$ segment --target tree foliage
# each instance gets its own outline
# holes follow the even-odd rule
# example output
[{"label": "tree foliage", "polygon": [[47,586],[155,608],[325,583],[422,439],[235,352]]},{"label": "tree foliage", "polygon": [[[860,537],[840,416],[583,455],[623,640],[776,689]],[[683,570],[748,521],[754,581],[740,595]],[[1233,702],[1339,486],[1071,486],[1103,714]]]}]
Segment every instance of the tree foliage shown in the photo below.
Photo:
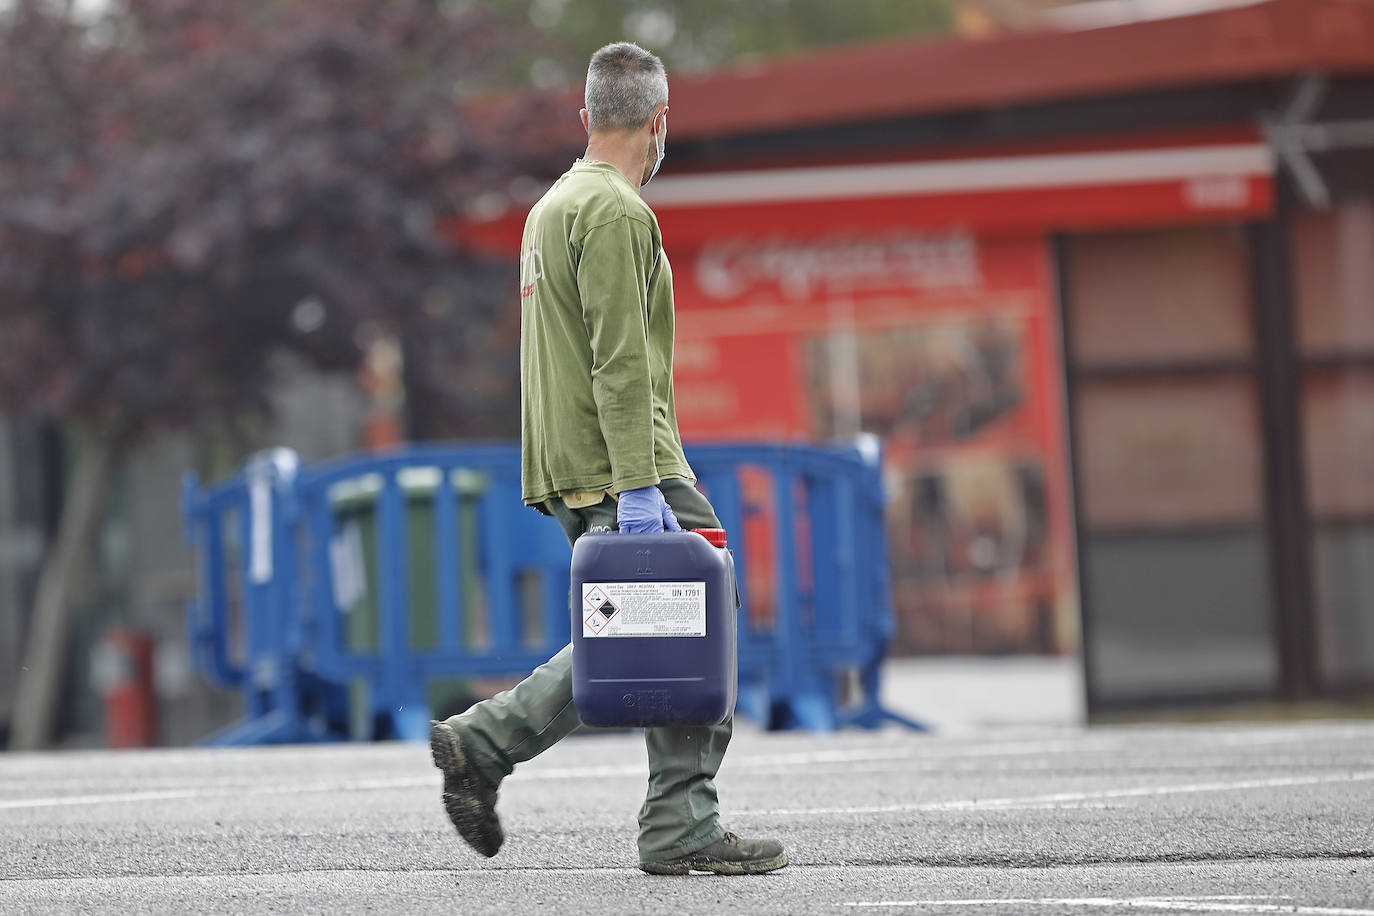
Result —
[{"label": "tree foliage", "polygon": [[538,118],[509,119],[498,107],[468,101],[489,89],[520,36],[479,6],[416,0],[126,0],[96,22],[76,23],[43,0],[26,0],[0,19],[0,410],[37,409],[123,442],[149,429],[264,404],[270,354],[285,347],[326,366],[350,365],[357,359],[359,330],[378,325],[417,340],[443,333],[453,361],[476,335],[452,333],[454,326],[480,329],[507,300],[508,270],[469,258],[441,235],[442,220],[505,188],[526,170],[548,171],[521,151],[537,149]]},{"label": "tree foliage", "polygon": [[947,0],[750,0],[265,0],[117,0],[95,21],[74,21],[48,0],[20,0],[0,15],[0,395],[0,410],[37,409],[123,441],[149,429],[265,404],[270,353],[286,347],[328,367],[356,362],[360,328],[383,327],[407,341],[409,395],[424,415],[446,417],[445,432],[509,432],[514,376],[492,360],[510,349],[509,266],[470,259],[441,236],[442,219],[505,191],[524,172],[547,177],[566,163],[539,161],[541,132],[570,114],[519,107],[518,122],[498,106],[464,100],[529,81],[576,83],[592,49],[625,36],[655,48],[674,71],[700,69],[745,54],[940,29],[948,24]]},{"label": "tree foliage", "polygon": [[545,34],[545,41],[517,58],[536,82],[550,86],[580,84],[590,54],[607,42],[624,39],[638,42],[661,56],[671,74],[706,70],[751,55],[779,55],[819,46],[946,32],[953,28],[952,0],[693,0],[689,3],[672,0],[483,0],[485,6],[503,15],[508,22],[528,22]]}]

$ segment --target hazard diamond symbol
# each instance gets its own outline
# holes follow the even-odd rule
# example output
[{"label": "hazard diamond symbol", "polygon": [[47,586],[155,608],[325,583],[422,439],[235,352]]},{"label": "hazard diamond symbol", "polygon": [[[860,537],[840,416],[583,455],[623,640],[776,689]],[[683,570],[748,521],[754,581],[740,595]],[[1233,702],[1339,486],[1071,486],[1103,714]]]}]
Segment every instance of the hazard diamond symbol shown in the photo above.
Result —
[{"label": "hazard diamond symbol", "polygon": [[593,585],[584,588],[584,635],[589,636],[599,635],[609,622],[612,617],[617,614],[620,609],[599,586]]},{"label": "hazard diamond symbol", "polygon": [[597,635],[606,625],[608,621],[598,611],[593,611],[584,618],[584,635]]}]

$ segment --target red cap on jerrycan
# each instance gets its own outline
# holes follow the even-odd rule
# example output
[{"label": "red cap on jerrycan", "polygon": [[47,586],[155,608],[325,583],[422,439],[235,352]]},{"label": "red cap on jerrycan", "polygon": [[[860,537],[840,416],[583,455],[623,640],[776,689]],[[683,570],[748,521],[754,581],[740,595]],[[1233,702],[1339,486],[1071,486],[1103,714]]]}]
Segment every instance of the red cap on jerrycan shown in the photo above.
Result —
[{"label": "red cap on jerrycan", "polygon": [[690,530],[704,537],[712,545],[718,547],[727,547],[727,533],[725,529],[721,528],[695,528]]}]

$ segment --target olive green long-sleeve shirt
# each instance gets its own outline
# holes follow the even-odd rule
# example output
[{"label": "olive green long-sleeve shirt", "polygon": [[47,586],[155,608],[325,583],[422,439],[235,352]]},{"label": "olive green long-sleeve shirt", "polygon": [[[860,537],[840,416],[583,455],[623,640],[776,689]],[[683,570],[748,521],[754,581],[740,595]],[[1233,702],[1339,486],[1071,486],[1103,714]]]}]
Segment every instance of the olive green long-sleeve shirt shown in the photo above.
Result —
[{"label": "olive green long-sleeve shirt", "polygon": [[672,379],[674,320],[671,273],[655,215],[628,180],[611,164],[578,160],[532,208],[525,225],[521,249],[522,490],[525,503],[539,507],[552,496],[597,490],[622,491],[652,485],[667,477],[694,478],[681,447],[675,412]]}]

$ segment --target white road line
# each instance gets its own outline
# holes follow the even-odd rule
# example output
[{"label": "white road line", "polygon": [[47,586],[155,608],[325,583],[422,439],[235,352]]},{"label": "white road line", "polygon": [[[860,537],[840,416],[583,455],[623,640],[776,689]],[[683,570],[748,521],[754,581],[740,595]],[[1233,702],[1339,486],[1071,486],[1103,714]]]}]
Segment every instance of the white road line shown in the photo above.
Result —
[{"label": "white road line", "polygon": [[820,808],[752,810],[736,812],[740,816],[802,816],[838,814],[894,813],[975,810],[1012,810],[1029,806],[1057,806],[1076,807],[1079,803],[1111,799],[1140,798],[1184,794],[1237,791],[1370,781],[1374,779],[1374,770],[1348,774],[1278,778],[1110,789],[1087,792],[1056,793],[1036,796],[962,800],[897,805]]},{"label": "white road line", "polygon": [[[786,772],[790,769],[835,764],[890,764],[894,762],[907,762],[912,768],[931,767],[956,759],[968,758],[1033,756],[1054,753],[1102,753],[1124,749],[1120,741],[1086,742],[1079,740],[1009,742],[963,748],[936,747],[917,743],[904,744],[897,747],[876,747],[847,750],[823,750],[752,756],[726,757],[725,773],[747,772],[756,773]],[[634,765],[547,767],[536,765],[517,772],[512,778],[529,781],[594,778],[600,776],[647,775],[647,762]]]},{"label": "white road line", "polygon": [[1124,903],[1137,901],[1168,902],[1182,901],[1197,902],[1271,901],[1285,899],[1270,895],[1192,895],[1125,898],[1000,898],[944,899],[905,901],[847,902],[844,906],[859,907],[892,907],[926,905],[939,906],[1009,904],[1080,905],[1100,904],[1104,901],[1114,900]]},{"label": "white road line", "polygon": [[[1026,761],[1019,755],[1008,755],[1005,761],[990,763],[974,763],[938,757],[913,757],[895,754],[877,758],[856,754],[849,761],[764,758],[734,762],[727,760],[723,778],[764,778],[788,773],[793,766],[820,767],[830,765],[843,765],[845,774],[909,774],[922,773],[1001,776],[1024,776],[1065,774],[1063,762],[1053,757]],[[619,764],[602,766],[548,767],[534,766],[520,769],[512,778],[518,783],[577,779],[640,777],[647,775],[647,763]],[[1216,767],[1216,759],[1206,756],[1174,756],[1162,765],[1112,769],[1112,775],[1119,776],[1135,774],[1160,777],[1169,772],[1193,772]],[[175,792],[232,787],[251,789],[257,784],[244,782],[241,778],[195,783],[155,777],[147,789],[129,789],[130,792]],[[42,779],[40,785],[42,791],[56,797],[68,792],[79,792],[90,787],[91,779],[87,776],[80,779]],[[1301,770],[1314,765],[1311,757],[1266,755],[1259,770]],[[31,780],[29,785],[19,782],[0,782],[0,807],[4,806],[4,797],[35,790]],[[406,777],[418,785],[428,785],[430,781],[419,777]],[[1066,775],[1086,775],[1087,771],[1076,769]],[[394,783],[383,788],[406,788],[404,783]],[[1332,763],[1321,767],[1330,770],[1337,764]]]},{"label": "white road line", "polygon": [[[920,739],[894,747],[871,747],[863,749],[812,751],[755,756],[727,756],[725,766],[734,768],[799,765],[890,760],[910,760],[914,763],[964,758],[1011,757],[1061,753],[1073,754],[1106,753],[1127,750],[1139,743],[1130,739],[1144,736],[1124,734],[1042,739],[959,745],[928,743]],[[1175,750],[1215,751],[1218,746],[1226,747],[1286,744],[1311,741],[1313,736],[1295,729],[1264,734],[1209,735],[1195,747],[1176,747]],[[1366,730],[1322,737],[1374,737],[1374,731]]]},{"label": "white road line", "polygon": [[1288,900],[1292,898],[1184,897],[1139,897],[1135,898],[1026,898],[845,902],[843,906],[863,908],[964,907],[1020,905],[1063,907],[1144,909],[1193,912],[1255,913],[1287,913],[1308,916],[1374,916],[1374,909],[1299,905],[1291,903],[1262,903],[1258,900]]},{"label": "white road line", "polygon": [[[1374,770],[1361,773],[1128,788],[1019,797],[957,800],[897,805],[820,808],[745,810],[736,814],[745,817],[845,814],[870,814],[974,810],[1006,810],[1104,807],[1104,800],[1342,783],[1374,780]],[[292,785],[226,785],[129,792],[0,800],[0,810],[13,810],[144,802],[148,801],[205,799],[229,796],[259,796],[436,788],[436,776],[428,774],[422,777],[335,782]],[[572,768],[525,775],[526,780],[618,775],[644,775],[647,771],[641,766],[617,768]]]},{"label": "white road line", "polygon": [[[1096,739],[1060,739],[1017,741],[955,747],[926,744],[919,741],[905,742],[900,746],[808,751],[752,756],[742,755],[726,758],[723,772],[732,773],[741,771],[784,772],[792,768],[837,764],[881,764],[895,762],[906,762],[913,768],[936,767],[952,760],[1035,756],[1060,753],[1069,754],[1108,753],[1127,749],[1129,744],[1119,739],[1104,737]],[[634,765],[560,767],[545,767],[538,764],[517,772],[514,778],[533,780],[581,779],[598,776],[643,774],[647,772],[647,763]],[[1292,739],[1282,738],[1270,743],[1287,743]]]},{"label": "white road line", "polygon": [[[228,795],[264,795],[419,788],[435,788],[438,784],[438,774],[426,767],[425,775],[386,780],[351,781],[279,786],[235,783],[95,794],[61,795],[24,799],[0,799],[0,810],[11,810],[221,797]],[[920,766],[951,757],[1021,756],[1084,749],[1081,742],[1057,741],[1005,742],[963,750],[946,749],[949,753],[931,758],[922,753],[928,748],[907,744],[898,747],[812,751],[739,758],[731,761],[730,770],[743,773],[784,772],[795,768],[833,764],[883,763],[909,760]],[[534,766],[512,776],[520,783],[578,779],[647,777],[647,761],[631,764],[567,767]]]},{"label": "white road line", "polygon": [[[247,872],[219,872],[196,874],[163,874],[57,875],[16,878],[0,877],[0,888],[7,890],[29,886],[64,886],[130,884],[152,884],[211,883],[221,886],[237,882],[260,883],[265,880],[318,881],[336,881],[340,878],[357,878],[366,881],[385,881],[403,875],[409,880],[425,877],[448,879],[460,876],[491,877],[500,875],[504,870],[499,868],[411,868],[334,867]],[[582,875],[604,875],[625,874],[626,865],[612,865],[593,867],[525,866],[520,869],[531,874]]]},{"label": "white road line", "polygon": [[[0,799],[0,810],[6,810],[221,797],[227,795],[267,795],[345,791],[360,791],[438,787],[438,774],[426,768],[425,775],[386,780],[353,781],[280,786],[232,784],[189,786],[180,788],[93,794],[63,795],[23,799]],[[748,771],[792,768],[837,763],[856,763],[909,759],[913,749],[907,747],[852,751],[824,751],[742,759],[735,764],[734,769]],[[536,767],[522,771],[514,777],[520,782],[532,782],[597,778],[647,777],[647,761],[631,764],[572,767]]]},{"label": "white road line", "polygon": [[163,790],[93,795],[0,800],[0,810],[7,810],[107,803],[136,802],[193,798],[210,794],[228,794],[200,789],[189,789],[185,790]]},{"label": "white road line", "polygon": [[434,788],[438,787],[437,776],[429,776],[423,779],[412,777],[388,780],[374,780],[296,785],[233,785],[190,787],[185,789],[138,791],[131,792],[0,800],[0,810],[8,810],[144,802],[148,801],[204,799],[232,796],[264,796],[288,794],[370,791],[426,787]]},{"label": "white road line", "polygon": [[[757,770],[842,763],[910,761],[913,766],[934,765],[947,760],[1034,756],[1044,754],[1094,754],[1128,750],[1160,737],[1154,727],[1123,727],[1104,732],[1072,731],[1064,736],[1002,740],[990,743],[936,738],[904,739],[894,746],[802,751],[753,756],[737,751],[726,758],[726,771],[740,769]],[[1374,726],[1351,724],[1335,727],[1324,725],[1215,732],[1193,735],[1186,731],[1171,735],[1171,751],[1213,753],[1218,747],[1246,747],[1305,743],[1316,740],[1374,739]],[[281,761],[289,757],[312,761],[328,747],[261,747],[220,749],[159,749],[147,752],[146,760],[202,766],[209,757],[253,756],[255,760]],[[88,785],[89,777],[54,779],[51,774],[58,757],[48,756],[28,758],[22,755],[15,759],[0,759],[0,795],[19,790],[38,779],[50,790]],[[628,765],[545,768],[536,764],[517,773],[520,779],[574,779],[611,775],[618,776],[643,772],[644,766]],[[84,762],[106,755],[101,751],[78,751],[61,754],[59,765]]]},{"label": "white road line", "polygon": [[[1084,754],[1110,752],[1130,746],[1122,734],[1092,739],[1043,739],[952,747],[905,741],[898,746],[810,751],[730,758],[726,772],[757,775],[830,764],[885,764],[906,761],[912,770],[925,770],[954,760],[1005,757],[1022,757],[1058,753]],[[1107,790],[1103,791],[884,806],[764,810],[739,812],[748,816],[875,813],[894,813],[918,811],[1103,807],[1092,802],[1175,794],[1323,784],[1374,779],[1374,771],[1336,776],[1288,777],[1275,779]],[[0,799],[0,811],[105,804],[242,796],[435,788],[438,776],[426,768],[424,775],[400,778],[279,785],[245,785],[240,782],[123,792]],[[568,767],[531,767],[514,777],[520,782],[602,778],[647,777],[647,763],[640,761],[632,764]],[[1284,743],[1304,737],[1301,731],[1293,730],[1281,735],[1254,736],[1256,744]]]},{"label": "white road line", "polygon": [[1225,732],[1212,736],[1202,735],[1208,745],[1215,743],[1224,746],[1245,746],[1275,743],[1306,742],[1316,739],[1332,739],[1341,740],[1374,737],[1374,729],[1362,724],[1351,724],[1338,726],[1307,726],[1271,728]]}]

